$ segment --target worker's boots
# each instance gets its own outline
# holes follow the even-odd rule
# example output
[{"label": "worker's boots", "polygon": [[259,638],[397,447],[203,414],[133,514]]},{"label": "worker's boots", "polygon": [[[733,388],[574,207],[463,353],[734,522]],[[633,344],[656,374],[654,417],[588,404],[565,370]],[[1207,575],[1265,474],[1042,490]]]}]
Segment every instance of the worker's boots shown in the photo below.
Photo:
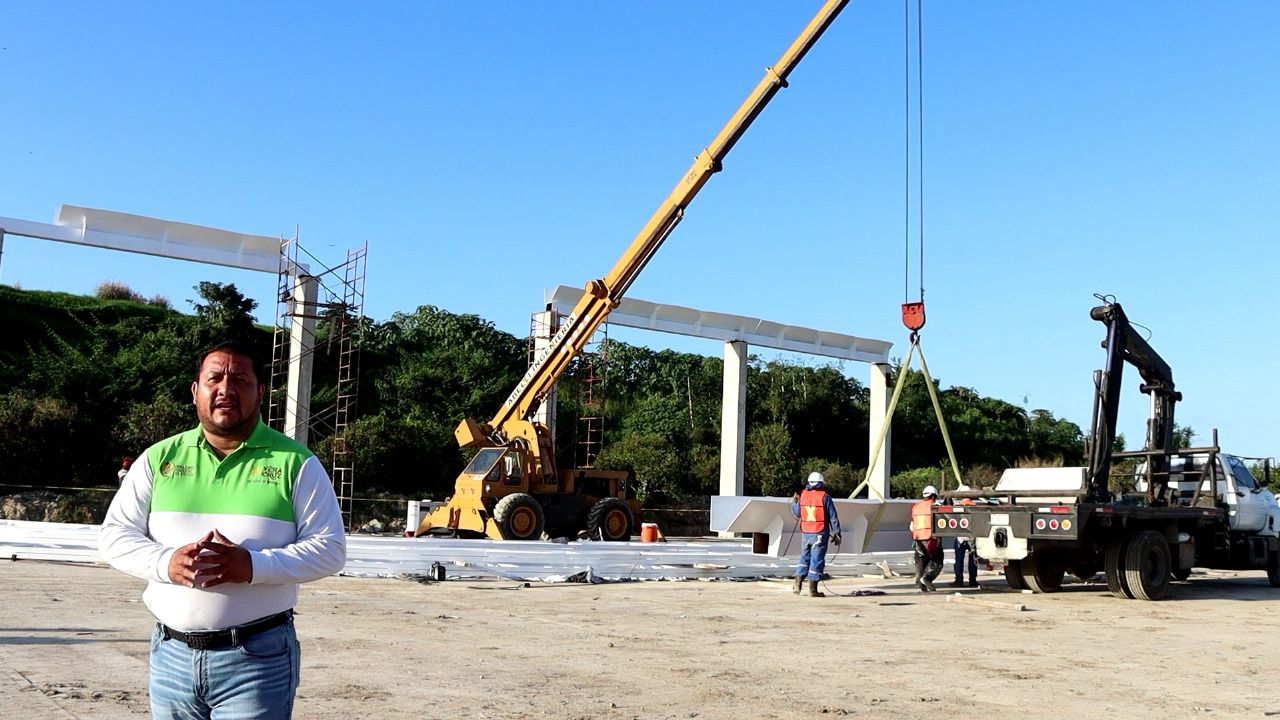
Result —
[{"label": "worker's boots", "polygon": [[823,597],[826,595],[824,593],[818,590],[818,581],[809,581],[808,586],[808,595],[812,597]]},{"label": "worker's boots", "polygon": [[803,576],[797,576],[794,581],[793,592],[795,594],[800,594],[802,589],[805,577]]}]

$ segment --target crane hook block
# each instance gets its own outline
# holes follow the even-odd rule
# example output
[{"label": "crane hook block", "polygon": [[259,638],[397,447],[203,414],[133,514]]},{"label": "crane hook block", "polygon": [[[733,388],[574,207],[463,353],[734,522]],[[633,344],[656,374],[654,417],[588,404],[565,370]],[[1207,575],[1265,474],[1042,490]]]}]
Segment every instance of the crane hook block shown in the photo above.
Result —
[{"label": "crane hook block", "polygon": [[905,326],[914,333],[922,328],[925,324],[926,320],[924,302],[918,302],[916,303],[904,303],[902,306],[902,319]]}]

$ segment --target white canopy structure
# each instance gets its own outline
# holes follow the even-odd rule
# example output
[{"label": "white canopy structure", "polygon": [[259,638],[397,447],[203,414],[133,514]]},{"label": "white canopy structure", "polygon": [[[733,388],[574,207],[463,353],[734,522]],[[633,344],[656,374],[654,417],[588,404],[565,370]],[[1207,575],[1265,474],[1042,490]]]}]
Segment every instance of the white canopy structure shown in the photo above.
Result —
[{"label": "white canopy structure", "polygon": [[[892,343],[803,327],[783,324],[756,318],[702,310],[635,299],[624,298],[618,307],[609,314],[609,322],[615,325],[731,342],[744,342],[750,345],[869,363],[887,363]],[[548,294],[547,301],[557,311],[568,314],[582,294],[582,289],[565,286],[560,286]]]},{"label": "white canopy structure", "polygon": [[62,205],[53,225],[0,216],[0,231],[7,234],[158,256],[277,274],[280,269],[280,238],[242,233],[114,211]]},{"label": "white canopy structure", "polygon": [[282,238],[250,234],[108,210],[61,205],[54,225],[0,216],[0,254],[5,234],[157,256],[275,274],[287,272],[293,285],[285,433],[305,445],[307,440],[314,326],[314,313],[299,310],[315,303],[317,283],[304,263],[285,267],[281,250]]},{"label": "white canopy structure", "polygon": [[[872,449],[884,423],[888,405],[887,374],[890,342],[778,323],[761,319],[626,298],[610,313],[608,321],[615,325],[724,341],[724,386],[722,417],[720,496],[739,498],[744,492],[746,366],[748,345],[863,362],[870,366],[870,411],[868,448]],[[756,508],[735,502],[717,513],[717,498],[712,497],[713,529],[729,534],[736,532],[766,532],[771,534],[773,553],[778,552],[779,523],[772,503]],[[870,488],[882,498],[888,498],[890,469],[888,463],[890,438],[887,434],[878,458],[871,458],[867,478]],[[544,295],[548,309],[564,314],[571,313],[583,290],[568,286],[560,286]],[[762,527],[749,527],[758,520]]]}]

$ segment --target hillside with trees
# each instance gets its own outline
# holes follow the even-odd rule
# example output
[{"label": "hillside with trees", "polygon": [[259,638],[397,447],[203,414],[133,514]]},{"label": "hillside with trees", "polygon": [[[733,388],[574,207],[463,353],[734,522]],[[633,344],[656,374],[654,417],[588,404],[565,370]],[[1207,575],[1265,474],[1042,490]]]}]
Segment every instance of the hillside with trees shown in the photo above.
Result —
[{"label": "hillside with trees", "polygon": [[[118,283],[104,283],[96,298],[0,287],[7,337],[0,354],[0,484],[70,488],[112,485],[122,455],[135,455],[163,436],[195,426],[189,400],[194,350],[220,337],[247,337],[269,358],[271,330],[252,324],[254,305],[231,285],[205,282],[194,288],[190,315],[173,309],[165,298],[144,299]],[[357,491],[442,498],[467,458],[453,440],[453,428],[463,416],[487,421],[518,380],[527,365],[527,341],[501,331],[484,318],[424,306],[381,322],[365,321],[361,350],[358,419],[344,431],[355,458]],[[642,503],[659,506],[701,505],[718,490],[719,437],[722,359],[609,341],[592,373],[606,383],[600,467],[634,469]],[[836,366],[751,357],[747,382],[746,484],[748,494],[789,495],[807,470],[823,470],[836,493],[851,491],[864,476],[868,458],[868,388]],[[1029,410],[965,387],[940,387],[940,397],[964,474],[988,483],[999,470],[1021,462],[1079,464],[1083,458],[1081,428],[1043,409]],[[924,383],[917,378],[907,387],[893,421],[893,482],[896,493],[907,494],[939,478],[947,457]],[[322,460],[330,457],[333,438],[323,410],[334,398],[329,322],[322,319],[317,329],[312,445]],[[561,381],[559,415],[561,462],[574,462],[576,419],[602,410],[581,406],[586,365],[578,361]]]}]

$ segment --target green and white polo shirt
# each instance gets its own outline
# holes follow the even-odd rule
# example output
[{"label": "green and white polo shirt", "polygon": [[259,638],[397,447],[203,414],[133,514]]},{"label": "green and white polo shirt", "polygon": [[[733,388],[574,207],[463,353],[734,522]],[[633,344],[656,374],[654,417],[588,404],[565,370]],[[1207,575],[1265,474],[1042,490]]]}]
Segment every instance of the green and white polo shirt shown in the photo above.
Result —
[{"label": "green and white polo shirt", "polygon": [[[304,447],[261,422],[237,449],[220,459],[207,442],[200,427],[166,439],[146,449],[145,462],[134,463],[110,507],[99,537],[100,554],[114,567],[150,582],[142,598],[161,623],[182,631],[213,630],[235,626],[291,608],[297,602],[297,585],[339,572],[345,562],[345,532],[333,488],[319,460]],[[168,564],[176,548],[194,542],[213,529],[250,551],[254,575],[250,584],[226,584],[207,589],[183,587],[168,580]]]}]

